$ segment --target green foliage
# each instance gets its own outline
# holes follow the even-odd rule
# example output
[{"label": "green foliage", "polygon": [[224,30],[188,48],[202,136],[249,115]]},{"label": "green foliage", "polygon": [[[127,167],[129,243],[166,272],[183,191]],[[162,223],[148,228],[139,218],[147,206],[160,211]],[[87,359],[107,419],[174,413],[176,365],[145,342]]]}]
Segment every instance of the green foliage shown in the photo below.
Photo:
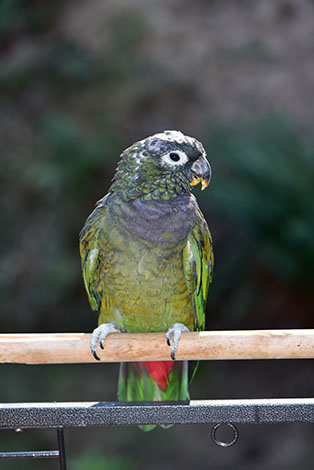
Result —
[{"label": "green foliage", "polygon": [[108,134],[105,129],[102,133],[94,133],[90,136],[82,135],[83,131],[80,125],[66,116],[57,115],[49,115],[44,119],[42,127],[42,142],[45,147],[45,152],[40,159],[33,160],[26,170],[26,178],[29,178],[40,189],[45,189],[55,193],[57,192],[62,198],[66,197],[70,198],[77,197],[82,193],[82,188],[86,189],[92,184],[93,178],[96,172],[105,168],[107,162],[114,159],[117,147],[113,136]]},{"label": "green foliage", "polygon": [[91,450],[76,458],[74,458],[70,463],[71,469],[76,470],[132,470],[136,467],[129,458],[123,456],[105,455],[100,455],[98,451],[91,451]]},{"label": "green foliage", "polygon": [[[21,0],[0,0],[0,120],[1,250],[0,289],[1,305],[0,332],[92,331],[97,320],[90,310],[81,278],[78,249],[78,234],[87,215],[109,186],[119,154],[131,142],[164,128],[177,128],[200,137],[202,131],[199,124],[208,118],[219,125],[219,116],[226,116],[235,104],[234,97],[276,93],[279,87],[251,88],[253,75],[268,72],[275,63],[279,79],[288,69],[288,57],[297,58],[297,68],[310,59],[305,48],[300,57],[286,49],[283,62],[271,46],[271,37],[263,41],[261,28],[254,37],[240,25],[234,7],[224,6],[228,26],[231,12],[235,29],[241,27],[244,39],[240,46],[232,45],[232,70],[240,77],[239,61],[246,61],[248,81],[241,81],[242,92],[233,95],[228,85],[239,86],[239,81],[228,75],[228,50],[220,47],[218,56],[212,55],[216,44],[203,52],[202,70],[195,65],[193,54],[202,54],[201,46],[209,21],[215,21],[218,2],[186,2],[186,7],[169,3],[168,9],[138,7],[122,2],[89,2],[88,9],[93,16],[99,8],[103,29],[93,30],[94,22],[78,16],[84,2]],[[278,119],[270,119],[239,130],[221,129],[200,140],[205,144],[213,170],[213,179],[209,189],[197,195],[213,233],[216,261],[213,283],[210,287],[207,328],[249,328],[278,326],[278,317],[282,326],[305,327],[312,325],[313,312],[314,238],[313,149],[305,145],[306,138]],[[204,440],[204,427],[176,427],[166,432],[157,429],[148,436],[133,428],[89,429],[85,439],[80,431],[73,442],[67,440],[72,431],[66,432],[66,445],[70,455],[96,441],[94,448],[70,461],[72,469],[129,469],[146,467],[181,468],[223,465]],[[116,370],[108,364],[101,366],[41,366],[35,367],[2,365],[1,402],[98,400],[115,399]],[[305,395],[312,394],[311,372],[305,362],[261,365],[235,361],[229,367],[228,362],[202,364],[192,390],[192,398],[263,396],[299,395],[301,384]],[[2,450],[55,449],[55,432],[43,442],[25,432],[20,435],[8,431],[7,441],[2,437]],[[293,6],[297,15],[284,18],[283,28],[278,24],[280,12],[273,17],[277,35],[298,28],[298,17],[305,32],[306,20],[311,21],[310,8],[300,3],[300,7]],[[1,463],[1,468],[16,469],[56,468],[56,461],[11,461]],[[219,105],[224,111],[218,115],[210,99],[215,86],[215,75],[226,91]],[[292,95],[298,114],[290,116],[292,122],[306,122],[309,107],[302,112],[298,94]],[[221,45],[234,33],[231,24],[227,37],[225,28],[218,28],[215,35]],[[190,48],[178,47],[178,58],[170,45],[181,46],[180,34],[188,35]],[[300,434],[300,453],[308,440],[311,449],[312,437],[307,430]],[[265,433],[261,437],[245,454],[255,456]],[[185,57],[191,65],[191,74],[182,73]],[[245,467],[231,454],[230,467]],[[193,38],[193,24],[198,14],[197,36]],[[159,37],[150,25],[159,20]],[[95,50],[88,41],[93,34],[97,38]],[[300,287],[301,294],[294,297],[294,290]],[[101,4],[108,3],[108,14]],[[301,461],[295,468],[306,468]],[[75,31],[75,24],[85,26]],[[274,448],[270,438],[269,453]],[[280,376],[285,366],[288,373]],[[310,455],[308,469],[314,459]],[[245,466],[254,467],[252,460]],[[306,66],[301,75],[308,74]]]},{"label": "green foliage", "polygon": [[0,4],[0,37],[2,36],[12,29],[16,23],[17,15],[19,11],[20,0],[3,0]]},{"label": "green foliage", "polygon": [[131,11],[129,12],[125,12],[116,17],[112,23],[110,28],[111,38],[110,50],[106,56],[104,71],[105,69],[105,78],[111,80],[114,76],[115,80],[119,80],[132,77],[137,64],[137,60],[133,60],[137,57],[139,46],[142,40],[145,27],[143,20],[140,15],[136,15]]},{"label": "green foliage", "polygon": [[212,205],[216,212],[228,217],[236,229],[247,234],[246,245],[241,247],[242,255],[270,268],[275,274],[281,277],[303,283],[313,283],[314,276],[314,149],[306,147],[292,128],[279,119],[271,118],[248,128],[244,132],[221,131],[212,136],[209,142],[209,153],[216,156],[214,163],[214,176],[211,196],[214,201]]}]

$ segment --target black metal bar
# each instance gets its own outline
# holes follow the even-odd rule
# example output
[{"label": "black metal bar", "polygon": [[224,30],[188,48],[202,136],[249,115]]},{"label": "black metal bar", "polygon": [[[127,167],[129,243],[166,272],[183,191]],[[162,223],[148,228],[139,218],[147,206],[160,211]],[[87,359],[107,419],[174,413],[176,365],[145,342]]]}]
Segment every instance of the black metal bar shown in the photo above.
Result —
[{"label": "black metal bar", "polygon": [[0,404],[0,428],[4,429],[27,428],[53,428],[120,425],[167,424],[225,423],[229,422],[236,423],[282,423],[301,422],[314,423],[314,398],[298,398],[296,399],[255,399],[233,400],[208,400],[184,402],[152,402],[146,403],[94,402],[62,403],[36,403]]},{"label": "black metal bar", "polygon": [[64,436],[64,432],[63,428],[59,428],[61,429],[57,429],[57,435],[59,451],[59,458],[60,470],[66,470],[66,458],[65,453]]},{"label": "black metal bar", "polygon": [[26,451],[22,452],[0,452],[0,459],[31,459],[46,458],[44,459],[51,458],[58,458],[59,456],[59,451]]},{"label": "black metal bar", "polygon": [[57,434],[58,446],[59,450],[55,451],[32,451],[10,452],[0,452],[0,459],[24,459],[55,458],[59,459],[60,470],[66,470],[66,460],[65,453],[64,436],[64,432],[63,428],[57,429]]}]

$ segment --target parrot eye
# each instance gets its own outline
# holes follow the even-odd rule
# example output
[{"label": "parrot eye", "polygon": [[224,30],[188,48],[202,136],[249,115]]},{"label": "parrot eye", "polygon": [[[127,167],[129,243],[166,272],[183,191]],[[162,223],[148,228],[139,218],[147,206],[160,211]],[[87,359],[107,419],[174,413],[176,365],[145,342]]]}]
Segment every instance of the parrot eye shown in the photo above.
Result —
[{"label": "parrot eye", "polygon": [[174,167],[179,165],[183,165],[188,162],[188,158],[185,152],[181,150],[175,150],[177,151],[172,151],[165,154],[161,157],[161,162],[163,166],[169,166]]},{"label": "parrot eye", "polygon": [[169,156],[171,159],[172,160],[176,162],[180,160],[180,155],[179,157],[178,153],[172,152],[169,155]]}]

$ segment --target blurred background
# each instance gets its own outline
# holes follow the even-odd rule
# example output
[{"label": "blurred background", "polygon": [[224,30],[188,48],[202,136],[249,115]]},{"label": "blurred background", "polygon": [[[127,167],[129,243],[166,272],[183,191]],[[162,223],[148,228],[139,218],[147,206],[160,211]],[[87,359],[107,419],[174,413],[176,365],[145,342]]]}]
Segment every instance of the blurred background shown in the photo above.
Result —
[{"label": "blurred background", "polygon": [[[0,224],[1,255],[0,286],[1,303],[0,332],[91,332],[98,320],[88,304],[81,277],[77,235],[96,201],[107,192],[121,150],[143,137],[165,129],[178,129],[203,141],[213,168],[212,182],[206,192],[194,190],[213,234],[216,266],[208,302],[207,329],[313,328],[314,276],[314,2],[310,0],[219,1],[215,0],[108,0],[78,1],[0,0]],[[145,434],[134,427],[66,430],[68,463],[71,470],[180,469],[313,469],[313,425],[279,425],[239,426],[240,440],[230,449],[217,448],[210,440],[210,426],[178,426]],[[202,363],[190,390],[192,399],[229,398],[314,397],[313,361],[293,361],[222,361]],[[44,366],[1,365],[0,402],[115,400],[118,365],[94,365]],[[55,431],[28,431],[21,434],[1,431],[1,450],[36,450],[56,448]],[[26,462],[0,461],[1,469],[57,469],[56,461]]]}]

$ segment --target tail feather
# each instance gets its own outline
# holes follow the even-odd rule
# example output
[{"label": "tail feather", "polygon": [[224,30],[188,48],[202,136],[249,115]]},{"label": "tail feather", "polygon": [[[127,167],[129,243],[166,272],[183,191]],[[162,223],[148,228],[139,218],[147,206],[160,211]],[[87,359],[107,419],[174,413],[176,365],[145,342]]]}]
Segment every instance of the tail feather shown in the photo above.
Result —
[{"label": "tail feather", "polygon": [[[188,361],[157,361],[155,362],[121,363],[120,368],[118,397],[120,401],[184,401],[189,399],[188,386]],[[154,425],[139,426],[146,431],[153,429]]]}]

